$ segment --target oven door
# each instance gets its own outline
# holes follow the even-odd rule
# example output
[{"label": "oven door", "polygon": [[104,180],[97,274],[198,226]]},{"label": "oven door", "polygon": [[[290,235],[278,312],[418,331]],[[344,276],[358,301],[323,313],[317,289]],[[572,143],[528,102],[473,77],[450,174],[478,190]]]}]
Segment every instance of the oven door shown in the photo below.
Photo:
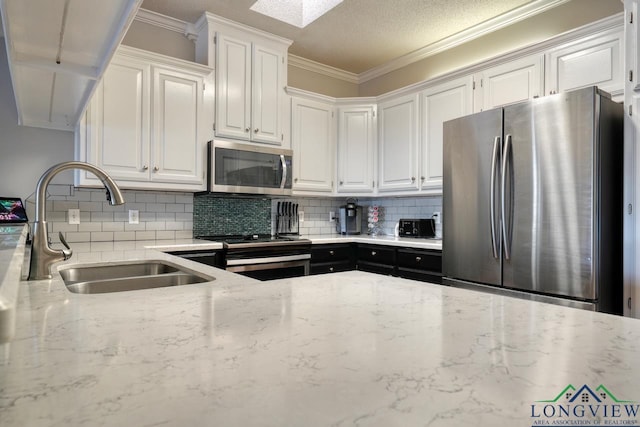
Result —
[{"label": "oven door", "polygon": [[245,144],[223,141],[216,141],[210,144],[209,176],[210,182],[210,191],[218,192],[260,194],[283,195],[291,195],[292,185],[292,154],[291,150],[269,147],[257,147]]},{"label": "oven door", "polygon": [[297,277],[309,275],[310,265],[310,254],[302,254],[296,255],[256,258],[254,259],[243,259],[227,260],[227,265],[226,270],[264,281],[277,279]]}]

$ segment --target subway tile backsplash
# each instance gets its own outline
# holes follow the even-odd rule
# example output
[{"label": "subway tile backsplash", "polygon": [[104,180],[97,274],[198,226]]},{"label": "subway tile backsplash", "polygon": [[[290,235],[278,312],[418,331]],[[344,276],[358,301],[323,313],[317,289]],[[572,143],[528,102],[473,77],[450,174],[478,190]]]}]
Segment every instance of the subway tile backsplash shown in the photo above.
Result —
[{"label": "subway tile backsplash", "polygon": [[[58,232],[62,232],[67,242],[100,242],[191,238],[193,234],[193,195],[189,193],[123,190],[125,204],[120,206],[111,206],[107,203],[104,189],[94,189],[76,188],[70,185],[51,184],[48,188],[47,207],[48,230],[52,241],[58,242]],[[68,209],[80,209],[80,224],[74,225],[68,224]],[[34,220],[35,196],[30,196],[26,202],[30,218]],[[129,224],[129,210],[139,210],[139,224]]]}]

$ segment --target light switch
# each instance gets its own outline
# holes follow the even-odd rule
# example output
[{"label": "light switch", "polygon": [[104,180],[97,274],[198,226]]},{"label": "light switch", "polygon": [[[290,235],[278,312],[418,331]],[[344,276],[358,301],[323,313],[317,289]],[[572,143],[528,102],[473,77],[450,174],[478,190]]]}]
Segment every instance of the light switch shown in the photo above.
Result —
[{"label": "light switch", "polygon": [[137,210],[129,210],[129,224],[139,224],[139,211]]},{"label": "light switch", "polygon": [[68,223],[71,224],[80,224],[80,210],[78,209],[69,209],[68,212]]}]

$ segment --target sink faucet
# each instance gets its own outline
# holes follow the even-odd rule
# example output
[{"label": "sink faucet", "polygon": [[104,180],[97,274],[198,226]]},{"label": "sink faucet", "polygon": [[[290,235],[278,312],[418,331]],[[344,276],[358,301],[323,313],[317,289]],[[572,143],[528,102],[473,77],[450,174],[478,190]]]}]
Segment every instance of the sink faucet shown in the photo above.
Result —
[{"label": "sink faucet", "polygon": [[56,262],[69,259],[73,253],[60,232],[60,240],[66,249],[60,250],[54,249],[49,246],[46,217],[46,196],[47,188],[52,178],[61,171],[72,169],[79,169],[94,173],[100,179],[107,190],[106,197],[108,202],[112,205],[120,205],[124,203],[123,195],[113,179],[103,170],[93,165],[84,162],[70,161],[54,165],[41,176],[36,186],[36,215],[32,230],[32,243],[30,263],[30,270],[28,280],[51,279],[50,266]]}]

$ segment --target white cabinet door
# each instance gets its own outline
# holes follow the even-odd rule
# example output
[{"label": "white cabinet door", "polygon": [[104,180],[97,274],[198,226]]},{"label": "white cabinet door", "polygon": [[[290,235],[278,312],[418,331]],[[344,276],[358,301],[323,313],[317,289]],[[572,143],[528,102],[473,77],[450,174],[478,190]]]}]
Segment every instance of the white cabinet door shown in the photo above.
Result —
[{"label": "white cabinet door", "polygon": [[204,183],[203,168],[203,152],[204,142],[200,140],[200,124],[203,90],[203,78],[173,70],[154,67],[153,71],[154,91],[154,107],[153,122],[154,135],[153,154],[154,162],[151,177],[152,181],[195,184],[200,184]]},{"label": "white cabinet door", "polygon": [[547,59],[546,72],[546,93],[551,94],[594,85],[613,94],[622,94],[624,89],[623,38],[623,28],[608,31],[597,36],[555,48],[546,54]]},{"label": "white cabinet door", "polygon": [[377,108],[373,105],[365,105],[361,106],[339,107],[338,124],[339,122],[338,138],[337,177],[338,181],[337,192],[344,193],[369,193],[374,191],[374,181],[376,121],[375,113]]},{"label": "white cabinet door", "polygon": [[[107,69],[92,99],[87,114],[87,151],[82,157],[87,161],[104,169],[116,180],[148,180],[150,163],[149,154],[150,137],[149,133],[150,67],[148,63],[127,59],[115,58]],[[83,171],[80,183],[99,182],[92,174]]]},{"label": "white cabinet door", "polygon": [[333,190],[335,130],[334,108],[331,104],[297,98],[292,98],[292,138],[293,160],[293,191],[329,192]]},{"label": "white cabinet door", "polygon": [[379,104],[378,108],[379,116],[379,150],[378,163],[379,167],[378,182],[379,191],[418,190],[417,174],[418,170],[418,132],[419,124],[418,117],[419,95],[415,93]]},{"label": "white cabinet door", "polygon": [[543,89],[544,81],[543,74],[544,54],[535,54],[527,57],[512,61],[490,68],[474,75],[476,92],[474,106],[476,112],[527,100],[543,95]]},{"label": "white cabinet door", "polygon": [[251,65],[252,45],[248,42],[219,34],[217,38],[216,83],[216,135],[249,140],[251,135]]},{"label": "white cabinet door", "polygon": [[421,189],[442,189],[443,164],[443,122],[450,120],[472,113],[473,93],[473,79],[471,75],[426,89],[421,94],[422,137],[421,146]]},{"label": "white cabinet door", "polygon": [[283,117],[284,91],[285,84],[283,73],[283,55],[278,51],[254,44],[253,49],[253,73],[252,96],[252,110],[251,114],[252,132],[251,137],[252,141],[277,144],[281,144],[283,139],[282,128]]}]

